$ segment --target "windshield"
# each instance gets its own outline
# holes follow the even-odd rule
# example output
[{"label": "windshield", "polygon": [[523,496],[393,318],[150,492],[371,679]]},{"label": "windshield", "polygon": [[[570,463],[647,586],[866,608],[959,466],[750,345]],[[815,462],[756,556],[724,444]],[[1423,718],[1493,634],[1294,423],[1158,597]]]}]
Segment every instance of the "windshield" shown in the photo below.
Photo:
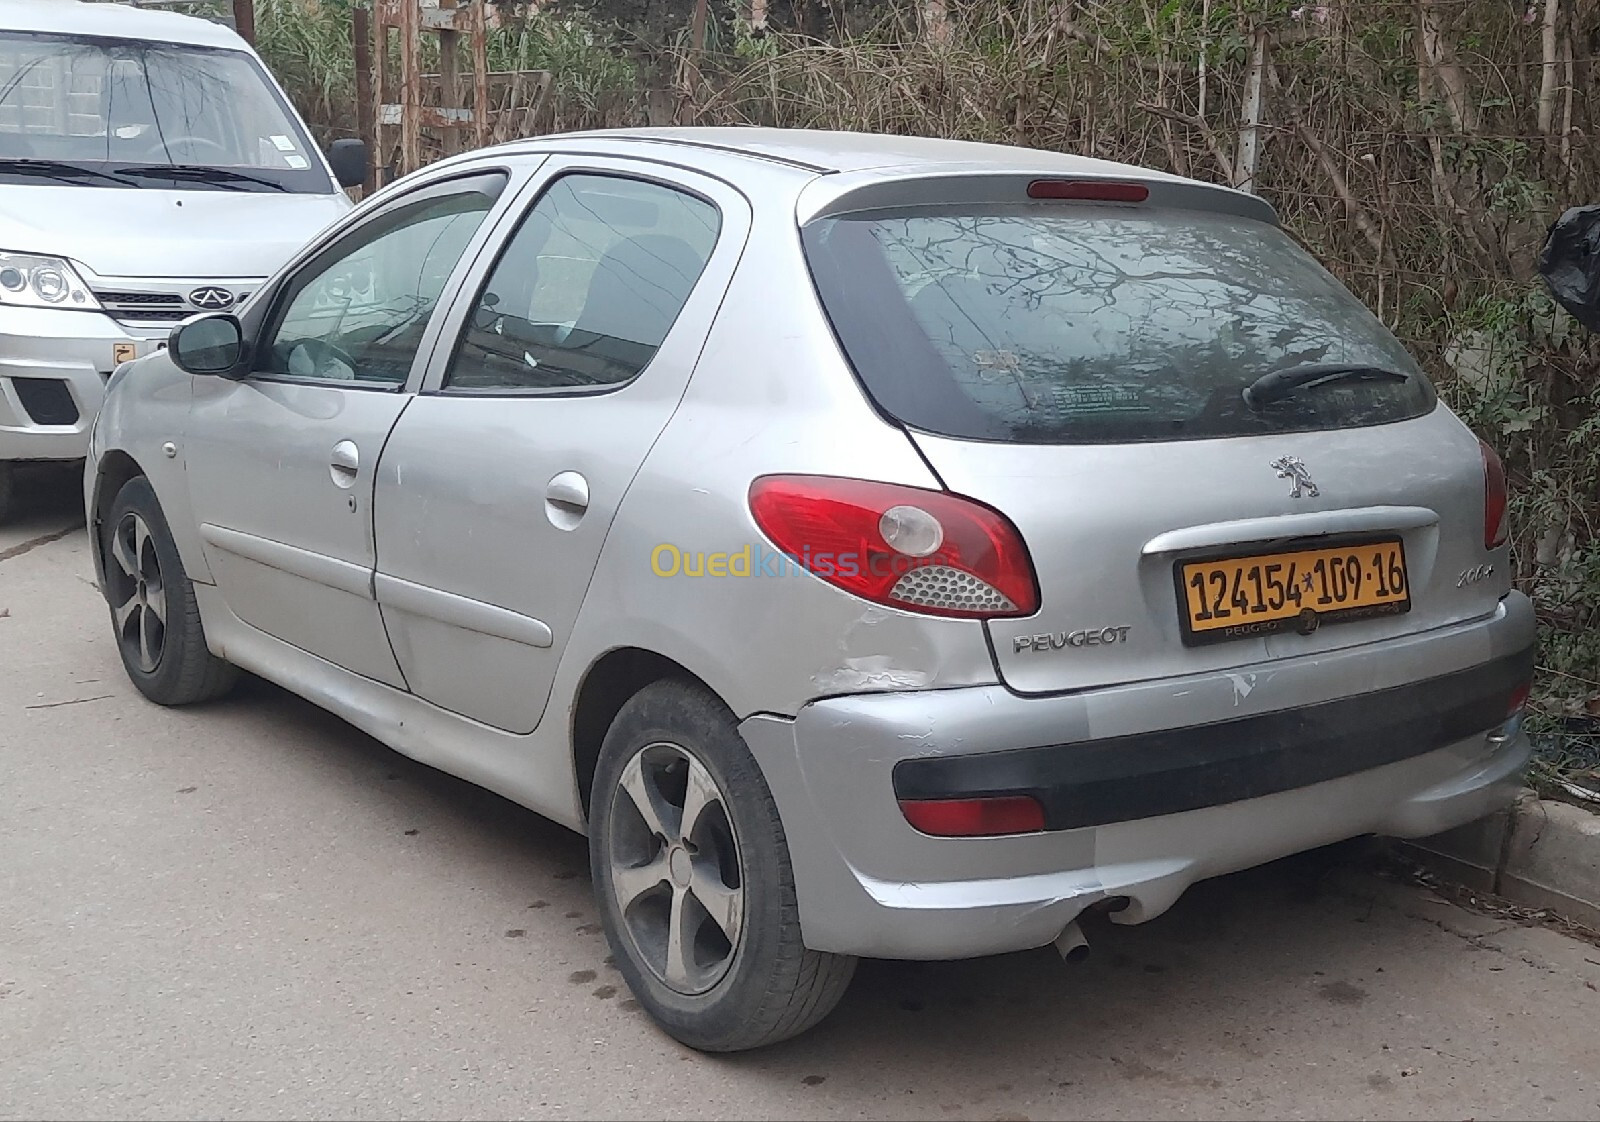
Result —
[{"label": "windshield", "polygon": [[[1184,439],[1370,425],[1417,416],[1434,408],[1434,391],[1402,345],[1336,280],[1281,230],[1258,221],[1208,212],[1116,210],[1037,204],[980,210],[935,208],[877,211],[822,220],[804,230],[805,249],[826,309],[856,371],[881,409],[912,427],[963,438],[1038,443],[1085,443]],[[1242,391],[1268,372],[1347,365],[1361,368],[1350,376],[1313,379],[1252,408]]]},{"label": "windshield", "polygon": [[296,119],[254,58],[242,51],[133,40],[0,31],[0,182],[61,182],[103,187],[277,191],[329,193],[336,189]]}]

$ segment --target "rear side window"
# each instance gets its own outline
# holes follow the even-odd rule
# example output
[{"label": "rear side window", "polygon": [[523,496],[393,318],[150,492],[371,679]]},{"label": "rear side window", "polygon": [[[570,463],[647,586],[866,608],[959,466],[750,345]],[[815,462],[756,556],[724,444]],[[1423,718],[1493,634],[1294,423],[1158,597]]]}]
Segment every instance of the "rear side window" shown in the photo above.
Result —
[{"label": "rear side window", "polygon": [[[914,428],[961,438],[1034,443],[1084,443],[1187,439],[1373,425],[1416,417],[1434,408],[1435,392],[1404,348],[1359,301],[1279,228],[1235,216],[1166,210],[1140,213],[1040,204],[991,209],[878,211],[819,220],[802,231],[806,252],[823,304],[855,370],[881,409]],[[1363,369],[1315,379],[1251,408],[1242,391],[1265,374],[1315,367]]]},{"label": "rear side window", "polygon": [[540,197],[506,247],[475,302],[444,383],[446,389],[461,392],[553,391],[612,386],[631,380],[650,362],[686,303],[715,246],[721,219],[715,206],[686,192],[654,183],[601,175],[571,174],[556,180]]}]

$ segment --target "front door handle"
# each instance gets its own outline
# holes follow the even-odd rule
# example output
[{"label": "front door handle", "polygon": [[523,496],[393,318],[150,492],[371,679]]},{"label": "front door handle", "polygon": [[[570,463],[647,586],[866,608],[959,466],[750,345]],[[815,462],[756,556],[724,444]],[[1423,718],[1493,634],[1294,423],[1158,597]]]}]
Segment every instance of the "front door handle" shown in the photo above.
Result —
[{"label": "front door handle", "polygon": [[333,448],[330,455],[330,472],[334,483],[341,488],[347,488],[353,485],[358,475],[360,462],[358,448],[352,441],[344,440],[337,443]]},{"label": "front door handle", "polygon": [[580,473],[573,471],[564,471],[553,477],[547,485],[545,500],[546,515],[550,522],[559,529],[568,530],[574,529],[582,519],[589,505],[590,495],[587,481]]}]

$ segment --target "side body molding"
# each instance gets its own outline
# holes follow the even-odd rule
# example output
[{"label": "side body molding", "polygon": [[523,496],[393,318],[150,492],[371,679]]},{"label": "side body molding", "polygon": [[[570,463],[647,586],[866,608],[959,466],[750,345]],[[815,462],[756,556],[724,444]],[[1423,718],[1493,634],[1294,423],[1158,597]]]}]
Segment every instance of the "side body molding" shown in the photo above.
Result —
[{"label": "side body molding", "polygon": [[552,630],[540,620],[487,603],[401,579],[384,573],[376,573],[375,590],[379,603],[449,625],[535,647],[547,648],[553,645]]},{"label": "side body molding", "polygon": [[251,534],[204,522],[200,527],[201,538],[208,545],[280,571],[369,600],[374,599],[370,568]]}]

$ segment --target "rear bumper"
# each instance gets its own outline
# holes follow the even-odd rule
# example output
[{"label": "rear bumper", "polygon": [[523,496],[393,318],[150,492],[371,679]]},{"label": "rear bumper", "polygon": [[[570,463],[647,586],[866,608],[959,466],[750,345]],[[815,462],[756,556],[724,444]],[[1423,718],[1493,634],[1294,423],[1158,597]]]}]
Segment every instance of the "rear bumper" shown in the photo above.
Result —
[{"label": "rear bumper", "polygon": [[[1277,661],[1241,670],[1050,697],[1019,697],[1000,686],[826,699],[806,706],[795,719],[753,716],[741,728],[769,781],[788,835],[806,942],[816,949],[883,957],[958,958],[1048,944],[1085,907],[1108,896],[1130,898],[1118,922],[1139,922],[1161,913],[1194,881],[1365,833],[1421,837],[1481,816],[1513,799],[1531,750],[1523,736],[1491,736],[1504,719],[1506,697],[1531,672],[1535,622],[1527,599],[1512,593],[1490,618],[1369,647]],[[916,832],[898,811],[897,798],[1017,792],[1033,794],[1046,806],[1048,831],[1011,837],[935,838]]]},{"label": "rear bumper", "polygon": [[88,311],[8,307],[0,308],[0,460],[71,460],[85,457],[91,427],[103,400],[106,378],[118,363],[118,347],[131,347],[136,355],[149,354],[166,335],[165,330],[149,336],[134,335],[107,314]]}]

